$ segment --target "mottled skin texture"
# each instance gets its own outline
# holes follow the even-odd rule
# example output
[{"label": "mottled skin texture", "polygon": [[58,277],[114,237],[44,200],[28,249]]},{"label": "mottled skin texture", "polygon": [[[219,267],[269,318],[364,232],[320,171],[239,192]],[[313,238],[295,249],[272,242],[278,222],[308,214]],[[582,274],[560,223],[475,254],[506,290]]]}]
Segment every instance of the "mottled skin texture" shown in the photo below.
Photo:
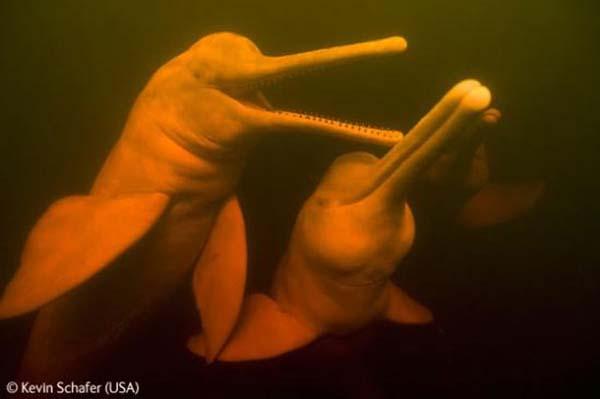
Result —
[{"label": "mottled skin texture", "polygon": [[[136,326],[168,296],[192,267],[196,264],[195,292],[207,337],[209,358],[216,356],[237,318],[242,298],[245,274],[243,223],[234,194],[248,152],[260,134],[280,134],[290,131],[332,135],[355,140],[391,145],[403,138],[400,132],[366,128],[272,110],[258,89],[264,83],[293,73],[369,57],[403,52],[407,46],[403,38],[397,37],[279,57],[264,56],[249,39],[230,33],[220,33],[204,37],[186,51],[163,66],[155,73],[137,99],[121,136],[107,159],[89,195],[66,198],[53,205],[35,226],[26,244],[21,265],[0,299],[0,317],[11,317],[41,308],[35,322],[23,364],[23,375],[30,380],[50,381],[65,376],[72,378],[86,375],[132,327]],[[237,258],[218,257],[229,250],[241,252]],[[220,318],[207,310],[221,307]],[[232,231],[237,238],[232,242],[226,239]]]},{"label": "mottled skin texture", "polygon": [[[220,356],[222,360],[235,361],[273,357],[302,346],[324,334],[339,334],[357,329],[376,319],[386,318],[399,323],[429,323],[433,315],[390,281],[390,276],[410,249],[415,235],[415,226],[412,213],[406,202],[406,193],[411,182],[434,163],[443,151],[467,136],[482,122],[494,122],[498,111],[490,109],[491,95],[488,89],[471,79],[458,84],[397,144],[381,159],[364,152],[349,153],[337,158],[326,173],[313,195],[306,201],[297,218],[286,253],[279,265],[270,297],[260,294],[251,295],[246,301],[240,323]],[[190,349],[202,356],[204,352],[202,338],[190,341]]]}]

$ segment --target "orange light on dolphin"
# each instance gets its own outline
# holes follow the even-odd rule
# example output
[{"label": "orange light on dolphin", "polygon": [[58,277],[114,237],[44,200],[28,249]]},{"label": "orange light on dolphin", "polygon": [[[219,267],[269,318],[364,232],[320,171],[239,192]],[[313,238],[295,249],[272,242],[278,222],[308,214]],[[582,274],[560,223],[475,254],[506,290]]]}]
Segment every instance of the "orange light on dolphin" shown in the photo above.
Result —
[{"label": "orange light on dolphin", "polygon": [[[313,195],[306,201],[297,218],[287,250],[278,267],[270,297],[255,293],[246,300],[239,323],[219,358],[228,361],[252,360],[276,356],[307,344],[321,335],[346,333],[377,319],[384,318],[400,323],[426,323],[432,320],[432,314],[391,282],[390,278],[399,263],[410,250],[415,234],[413,215],[405,200],[405,195],[410,183],[437,159],[443,151],[478,125],[486,117],[491,100],[490,91],[475,80],[467,80],[458,84],[397,144],[380,159],[365,152],[350,153],[337,158],[326,173]],[[206,356],[206,341],[202,335],[189,340],[189,348],[201,356]]]},{"label": "orange light on dolphin", "polygon": [[[315,68],[405,51],[406,41],[398,37],[283,56],[266,56],[247,38],[231,33],[220,33],[207,36],[157,70],[136,100],[123,132],[99,174],[89,195],[67,197],[52,205],[34,227],[26,243],[20,266],[0,298],[0,318],[13,317],[43,307],[35,322],[24,364],[38,376],[59,375],[68,369],[81,370],[80,362],[102,352],[122,335],[124,329],[138,322],[177,286],[190,268],[195,267],[195,294],[205,328],[208,358],[216,356],[232,330],[241,305],[246,273],[243,219],[234,193],[252,142],[260,135],[300,130],[312,134],[327,134],[349,139],[389,145],[401,140],[402,132],[369,128],[272,110],[258,89],[274,80]],[[100,302],[92,310],[88,306],[124,284],[128,287],[117,294],[124,299],[105,306]],[[84,284],[102,270],[103,278]],[[233,257],[222,257],[223,252],[237,254]]]}]

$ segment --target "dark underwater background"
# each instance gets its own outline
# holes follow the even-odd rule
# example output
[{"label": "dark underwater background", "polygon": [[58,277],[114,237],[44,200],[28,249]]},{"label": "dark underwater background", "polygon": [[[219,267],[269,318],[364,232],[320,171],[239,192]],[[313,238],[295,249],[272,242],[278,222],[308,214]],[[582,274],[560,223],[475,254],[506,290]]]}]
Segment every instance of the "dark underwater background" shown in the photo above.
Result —
[{"label": "dark underwater background", "polygon": [[[389,326],[330,344],[321,342],[289,361],[314,367],[288,368],[280,362],[200,371],[196,385],[194,368],[173,365],[173,372],[163,369],[160,377],[170,382],[176,373],[185,380],[182,397],[229,389],[238,397],[251,396],[254,388],[264,397],[280,397],[267,387],[277,379],[288,382],[286,394],[314,383],[316,392],[362,397],[424,396],[432,386],[449,396],[500,397],[575,396],[585,388],[600,392],[600,265],[598,261],[598,168],[599,135],[600,5],[592,1],[529,0],[397,1],[236,1],[148,0],[144,1],[2,0],[0,7],[0,150],[1,158],[0,288],[15,271],[27,232],[50,203],[64,196],[87,192],[124,123],[132,103],[155,69],[208,33],[227,30],[249,36],[265,54],[283,54],[399,34],[407,38],[410,50],[402,56],[363,62],[300,77],[265,91],[272,105],[408,130],[451,85],[465,78],[477,78],[489,87],[504,118],[486,137],[492,165],[492,179],[499,182],[546,181],[546,191],[535,209],[520,219],[490,228],[466,232],[454,226],[445,202],[438,197],[415,201],[417,240],[410,256],[399,266],[396,282],[433,310],[440,330],[452,353],[451,374],[438,370],[442,355],[431,350],[440,340],[405,331],[389,333]],[[322,138],[291,135],[264,139],[253,153],[239,189],[248,227],[250,258],[249,290],[266,290],[273,267],[285,245],[297,211],[335,156],[360,146]],[[13,378],[33,319],[31,315],[0,322],[0,384]],[[172,331],[157,338],[167,346],[180,340],[186,325],[172,308],[153,326]],[[368,382],[336,388],[339,383],[363,378]],[[186,303],[184,292],[173,304]],[[158,393],[164,386],[147,382]],[[138,365],[126,363],[134,376]]]}]

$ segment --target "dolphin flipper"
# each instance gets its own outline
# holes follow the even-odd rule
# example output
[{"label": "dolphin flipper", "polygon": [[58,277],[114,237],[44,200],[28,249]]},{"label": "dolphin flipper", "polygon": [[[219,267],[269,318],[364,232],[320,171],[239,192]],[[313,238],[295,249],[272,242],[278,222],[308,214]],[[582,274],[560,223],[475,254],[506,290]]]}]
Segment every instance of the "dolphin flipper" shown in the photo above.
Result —
[{"label": "dolphin flipper", "polygon": [[210,362],[217,356],[233,330],[242,306],[246,277],[247,254],[245,228],[242,212],[237,198],[233,195],[223,206],[218,215],[205,245],[195,267],[193,278],[193,287],[196,304],[202,320],[205,353],[204,355]]},{"label": "dolphin flipper", "polygon": [[82,283],[104,268],[145,235],[161,216],[169,203],[169,196],[160,193],[119,195],[115,197],[87,196],[75,196],[67,197],[56,202],[48,209],[33,228],[25,245],[20,266],[12,279],[7,286],[0,300],[0,318],[7,318],[32,311],[53,300]]},{"label": "dolphin flipper", "polygon": [[[275,301],[263,294],[252,294],[245,300],[239,321],[233,334],[222,351],[218,356],[218,360],[229,361],[244,361],[271,358],[302,347],[315,340],[321,334],[307,324],[285,312],[281,308]],[[190,341],[190,349],[197,354],[206,357],[204,335]]]},{"label": "dolphin flipper", "polygon": [[387,307],[385,311],[384,316],[386,319],[399,324],[424,324],[431,323],[434,319],[430,310],[412,298],[400,288],[390,281],[388,285],[389,298]]}]

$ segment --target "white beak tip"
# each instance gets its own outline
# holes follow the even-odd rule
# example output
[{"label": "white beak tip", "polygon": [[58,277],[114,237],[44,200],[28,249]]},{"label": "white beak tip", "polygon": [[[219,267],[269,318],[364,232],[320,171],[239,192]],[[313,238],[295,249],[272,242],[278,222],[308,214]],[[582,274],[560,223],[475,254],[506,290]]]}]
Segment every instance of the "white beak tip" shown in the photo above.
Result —
[{"label": "white beak tip", "polygon": [[476,112],[480,112],[484,110],[490,105],[492,97],[490,90],[484,86],[479,86],[470,91],[463,100],[462,104],[466,108],[471,111]]},{"label": "white beak tip", "polygon": [[408,46],[407,40],[404,37],[398,36],[394,36],[387,39],[387,43],[391,51],[400,52],[405,52]]}]

